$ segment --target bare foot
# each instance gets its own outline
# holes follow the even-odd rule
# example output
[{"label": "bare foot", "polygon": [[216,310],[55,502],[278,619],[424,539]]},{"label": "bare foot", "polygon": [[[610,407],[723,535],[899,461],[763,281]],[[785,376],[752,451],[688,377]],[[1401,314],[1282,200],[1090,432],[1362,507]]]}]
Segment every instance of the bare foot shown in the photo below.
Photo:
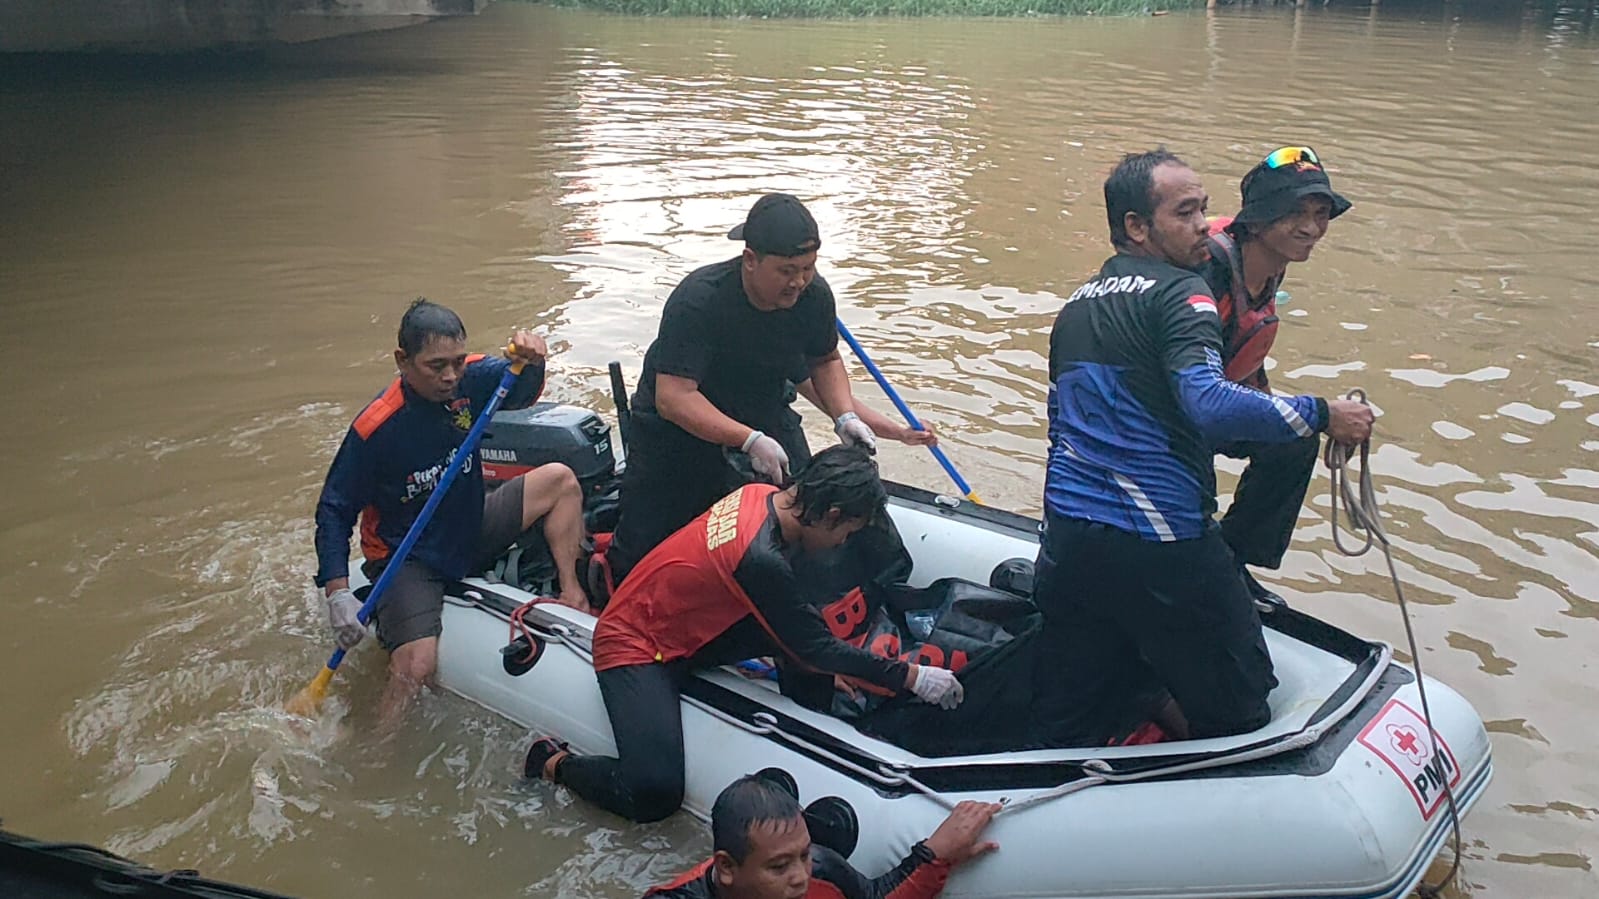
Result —
[{"label": "bare foot", "polygon": [[556,599],[560,604],[588,614],[595,614],[585,594],[581,593],[564,592]]}]

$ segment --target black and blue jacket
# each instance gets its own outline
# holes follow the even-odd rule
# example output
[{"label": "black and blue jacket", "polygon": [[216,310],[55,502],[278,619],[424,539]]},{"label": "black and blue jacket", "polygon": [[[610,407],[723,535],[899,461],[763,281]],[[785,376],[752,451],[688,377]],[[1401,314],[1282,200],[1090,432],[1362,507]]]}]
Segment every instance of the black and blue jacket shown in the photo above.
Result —
[{"label": "black and blue jacket", "polygon": [[1121,254],[1108,259],[1096,277],[1075,291],[1057,317],[1050,336],[1048,412],[1050,449],[1045,491],[1045,507],[1055,515],[1104,523],[1156,542],[1199,537],[1216,510],[1213,448],[1228,441],[1288,442],[1326,429],[1326,401],[1308,396],[1281,398],[1228,381],[1222,370],[1220,323],[1214,298],[1202,277],[1152,258]]},{"label": "black and blue jacket", "polygon": [[[433,403],[418,396],[398,377],[354,419],[329,469],[316,511],[317,586],[348,575],[349,537],[359,517],[363,556],[370,561],[384,560],[399,546],[433,489],[454,459],[476,415],[489,401],[511,362],[475,354],[469,358],[454,401]],[[410,557],[443,578],[464,577],[474,553],[482,523],[484,488],[479,455],[476,451],[436,510]],[[536,400],[544,384],[544,366],[527,366],[501,406],[506,409],[523,408]]]}]

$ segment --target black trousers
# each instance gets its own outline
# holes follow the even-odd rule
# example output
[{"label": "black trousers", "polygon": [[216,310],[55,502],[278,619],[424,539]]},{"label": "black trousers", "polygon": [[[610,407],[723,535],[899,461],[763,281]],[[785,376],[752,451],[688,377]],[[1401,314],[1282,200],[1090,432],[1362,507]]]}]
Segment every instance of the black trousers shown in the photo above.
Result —
[{"label": "black trousers", "polygon": [[1217,451],[1232,458],[1249,460],[1239,481],[1232,504],[1221,521],[1221,533],[1239,562],[1271,569],[1278,569],[1289,545],[1319,456],[1320,444],[1319,434],[1286,443],[1243,442],[1224,445]]},{"label": "black trousers", "polygon": [[[752,479],[752,475],[730,465],[722,447],[697,439],[653,413],[634,413],[621,491],[619,517],[607,558],[613,578],[619,585],[630,570],[653,548],[708,509],[715,502]],[[775,426],[761,429],[778,441],[789,455],[791,471],[809,460],[810,454],[798,414],[786,406],[774,411]]]},{"label": "black trousers", "polygon": [[1271,719],[1266,697],[1277,684],[1256,609],[1218,528],[1212,527],[1197,539],[1161,543],[1106,525],[1048,515],[1037,563],[1035,601],[1044,617],[1033,670],[1033,728],[1042,744],[1061,746],[1100,746],[1148,717],[1155,696],[1171,695],[1186,717],[1193,739],[1257,730]]},{"label": "black trousers", "polygon": [[757,622],[748,617],[712,641],[691,659],[617,667],[596,673],[617,748],[617,757],[569,755],[556,770],[556,780],[593,804],[637,823],[657,822],[675,813],[682,804],[685,782],[685,759],[680,700],[682,686],[695,671],[776,651]]},{"label": "black trousers", "polygon": [[588,801],[629,820],[641,823],[659,821],[673,814],[682,804],[685,780],[680,688],[688,672],[684,666],[652,663],[604,670],[596,675],[616,740],[618,757],[570,756],[558,767],[557,780]]}]

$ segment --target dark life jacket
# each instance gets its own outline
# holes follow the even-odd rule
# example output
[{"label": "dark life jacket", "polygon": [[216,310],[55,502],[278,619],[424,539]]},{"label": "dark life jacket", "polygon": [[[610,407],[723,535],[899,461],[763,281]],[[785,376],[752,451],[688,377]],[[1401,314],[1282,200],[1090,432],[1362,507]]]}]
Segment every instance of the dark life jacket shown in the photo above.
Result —
[{"label": "dark life jacket", "polygon": [[[711,872],[714,862],[713,858],[705,860],[670,883],[649,889],[644,895],[644,899],[658,896],[664,899],[716,899],[711,882]],[[805,899],[845,899],[845,894],[835,885],[813,875],[805,894]]]},{"label": "dark life jacket", "polygon": [[1207,268],[1207,280],[1214,292],[1222,327],[1222,357],[1225,376],[1230,380],[1263,390],[1267,388],[1264,365],[1275,340],[1279,322],[1276,312],[1276,295],[1281,283],[1281,275],[1273,279],[1265,287],[1266,301],[1258,306],[1251,305],[1244,278],[1241,251],[1233,237],[1225,228],[1233,222],[1231,217],[1219,217],[1211,222],[1207,246],[1213,263]]}]

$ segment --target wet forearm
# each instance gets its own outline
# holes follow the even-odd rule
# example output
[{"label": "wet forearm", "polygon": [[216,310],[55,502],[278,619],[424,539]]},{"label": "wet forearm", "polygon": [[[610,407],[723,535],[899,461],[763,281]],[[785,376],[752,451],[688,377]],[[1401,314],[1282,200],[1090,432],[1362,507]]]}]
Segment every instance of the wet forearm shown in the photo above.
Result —
[{"label": "wet forearm", "polygon": [[840,355],[836,352],[812,361],[810,367],[812,391],[815,397],[807,396],[834,420],[848,412],[856,411],[853,400],[849,379]]}]

